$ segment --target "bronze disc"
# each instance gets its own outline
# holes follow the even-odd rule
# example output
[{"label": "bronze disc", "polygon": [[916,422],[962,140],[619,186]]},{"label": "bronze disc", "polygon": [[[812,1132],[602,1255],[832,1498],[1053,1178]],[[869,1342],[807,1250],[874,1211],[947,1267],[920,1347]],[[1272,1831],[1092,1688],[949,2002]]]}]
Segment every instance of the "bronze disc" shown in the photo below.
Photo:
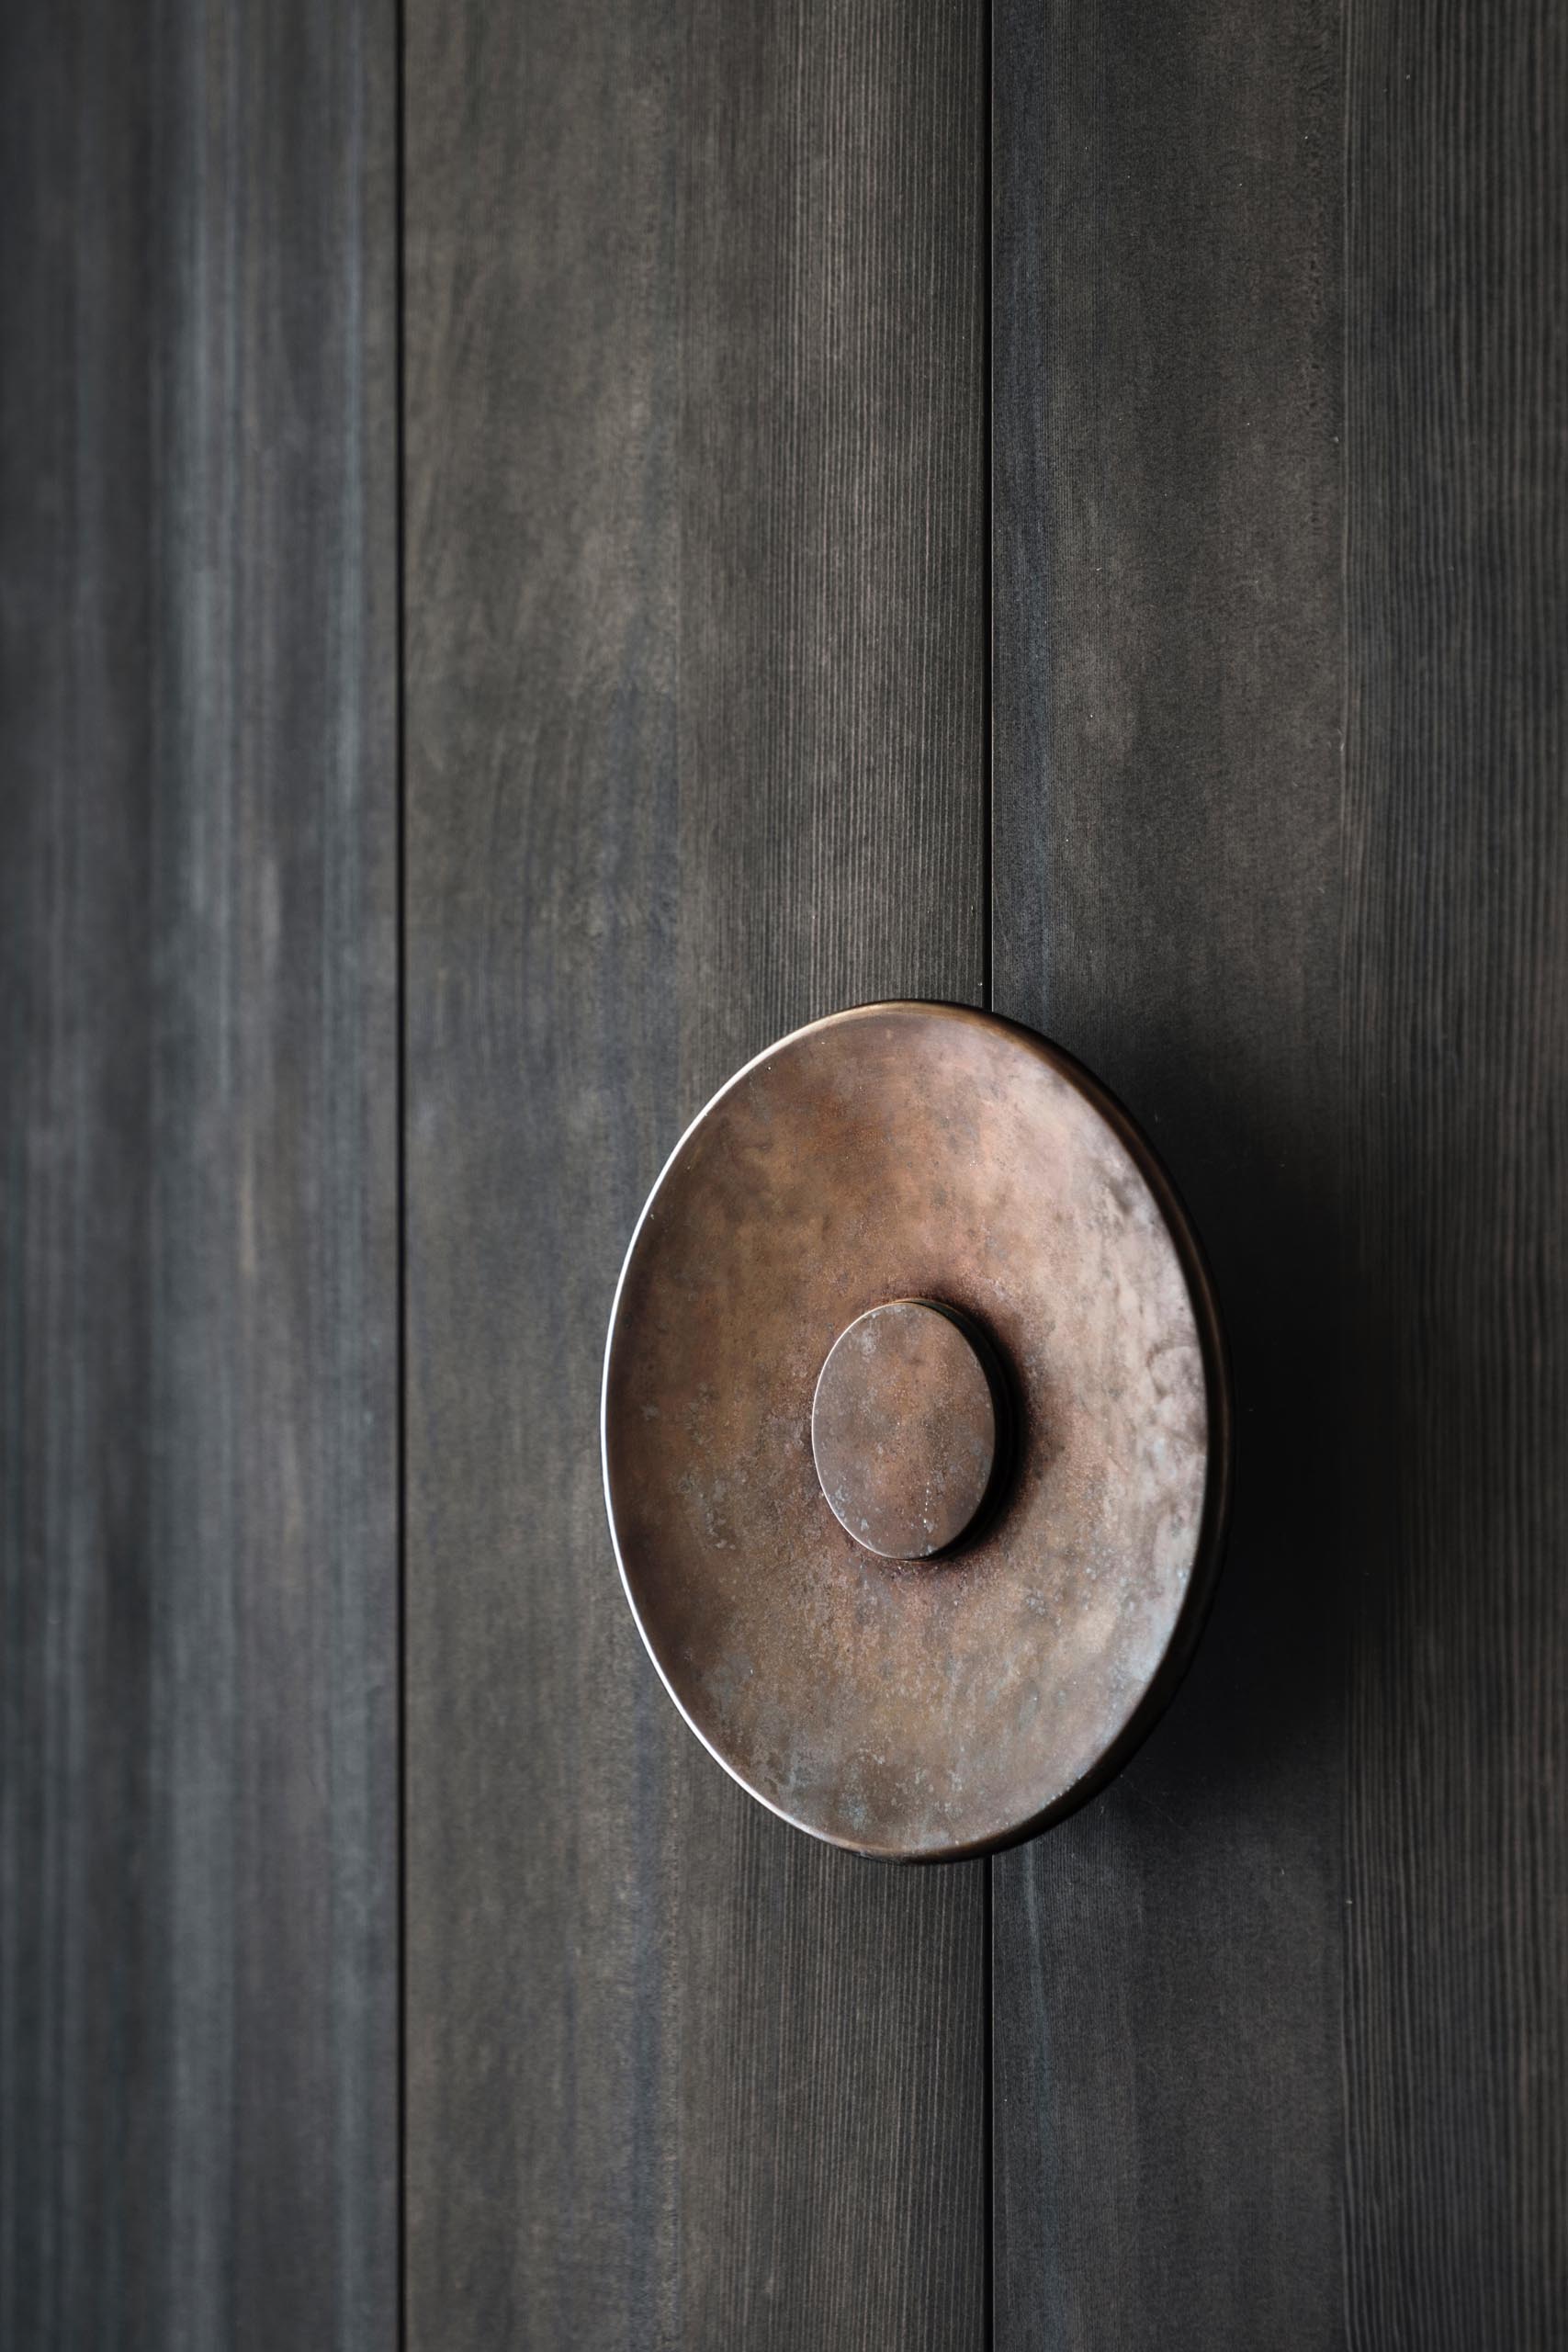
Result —
[{"label": "bronze disc", "polygon": [[[1102,1783],[1148,1726],[1185,1664],[1217,1566],[1228,1487],[1229,1402],[1215,1304],[1190,1228],[1150,1149],[1121,1108],[1068,1057],[1029,1031],[964,1008],[895,1002],[837,1014],[787,1037],[731,1079],[687,1131],[659,1180],[633,1238],[612,1310],[602,1407],[605,1493],[621,1575],[643,1638],[679,1710],[716,1758],[761,1803],[812,1834],[871,1855],[935,1859],[976,1852],[1046,1825]],[[984,1419],[960,1350],[908,1314],[873,1326],[898,1342],[881,1367],[869,1356],[840,1398],[842,1453],[829,1467],[887,1502],[886,1549],[923,1531],[924,1485],[941,1484],[930,1556],[886,1558],[835,1517],[813,1451],[813,1409],[827,1364],[862,1317],[892,1306],[938,1311],[991,1376],[993,1400],[1011,1422],[1011,1471],[1001,1491],[962,1455],[953,1413],[983,1453]]]}]

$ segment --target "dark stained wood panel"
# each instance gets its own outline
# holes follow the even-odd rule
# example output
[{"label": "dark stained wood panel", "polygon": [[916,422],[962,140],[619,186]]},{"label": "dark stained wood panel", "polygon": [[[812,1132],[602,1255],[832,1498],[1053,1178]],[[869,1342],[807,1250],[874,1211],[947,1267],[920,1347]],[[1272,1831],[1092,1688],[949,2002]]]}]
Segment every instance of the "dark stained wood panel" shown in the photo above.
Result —
[{"label": "dark stained wood panel", "polygon": [[[681,1114],[689,1116],[736,1066],[791,1027],[849,1002],[898,995],[980,1001],[984,982],[986,695],[984,345],[986,47],[981,6],[734,9],[727,0],[689,0],[682,109],[680,492]],[[745,1797],[684,1746],[686,1873],[675,1943],[681,2030],[681,2343],[955,2348],[981,2343],[985,2314],[985,1864],[900,1872],[807,1842]]]},{"label": "dark stained wood panel", "polygon": [[996,695],[994,1002],[1081,1054],[1149,1127],[1210,1248],[1235,1361],[1240,1469],[1231,1552],[1204,1644],[1169,1713],[1120,1781],[1072,1821],[995,1864],[996,2340],[999,2346],[1329,2346],[1343,2336],[1340,2243],[1340,1546],[1330,1464],[1337,1446],[1342,650],[1340,20],[1326,0],[1261,10],[1203,0],[1156,12],[1049,9],[1006,0],[996,14],[993,286]]},{"label": "dark stained wood panel", "polygon": [[1346,1801],[1347,2312],[1352,2343],[1374,2351],[1560,2343],[1568,2309],[1568,18],[1547,4],[1497,7],[1357,0],[1348,40],[1348,723],[1344,909],[1344,1096],[1349,1247],[1345,1279],[1354,1611]]},{"label": "dark stained wood panel", "polygon": [[405,10],[407,1442],[407,2322],[411,2347],[654,2345],[670,2339],[676,2305],[673,1944],[682,1891],[677,1742],[621,1597],[605,1533],[595,1432],[600,1355],[619,1251],[667,1145],[678,1082],[675,413],[675,35],[667,17],[573,0],[507,9],[417,0]]},{"label": "dark stained wood panel", "polygon": [[391,12],[20,5],[0,28],[0,885],[6,967],[4,1086],[4,1728],[0,1728],[0,2337],[7,2345],[384,2346],[397,2324],[394,64]]},{"label": "dark stained wood panel", "polygon": [[986,619],[984,530],[985,30],[982,6],[785,6],[750,16],[720,0],[687,0],[682,113],[680,480],[682,1108],[689,1114],[743,1060],[790,1028],[843,1005],[894,994],[979,1002],[985,929]]},{"label": "dark stained wood panel", "polygon": [[998,2341],[1543,2346],[1558,2340],[1568,2286],[1568,1832],[1564,1827],[1564,1102],[1568,1066],[1564,700],[1568,666],[1568,37],[1556,11],[1351,3],[1345,28],[1191,6],[1151,51],[1008,8],[998,20],[997,267],[997,995],[1084,1050],[1154,1125],[1210,1240],[1235,1343],[1244,1435],[1236,1539],[1209,1641],[1168,1723],[1106,1800],[996,1874]]},{"label": "dark stained wood panel", "polygon": [[658,14],[540,0],[503,15],[473,0],[413,0],[408,11],[409,1431],[409,2315],[412,2344],[949,2346],[979,2341],[984,2323],[984,1870],[899,1874],[814,1847],[743,1798],[681,1728],[638,1643],[616,1581],[599,1494],[596,1419],[601,1349],[616,1269],[642,1199],[683,1120],[734,1064],[787,1026],[861,995],[979,996],[984,910],[984,19],[979,8],[734,11],[697,0]]}]

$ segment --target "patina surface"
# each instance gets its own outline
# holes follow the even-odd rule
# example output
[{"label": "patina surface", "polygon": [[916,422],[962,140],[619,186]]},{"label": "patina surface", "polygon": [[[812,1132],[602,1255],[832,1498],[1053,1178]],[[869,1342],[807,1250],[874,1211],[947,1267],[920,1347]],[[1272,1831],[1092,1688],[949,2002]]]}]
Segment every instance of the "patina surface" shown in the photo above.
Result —
[{"label": "patina surface", "polygon": [[898,1300],[872,1309],[856,1318],[834,1343],[817,1384],[811,1423],[812,1451],[820,1486],[838,1520],[860,1544],[884,1559],[925,1559],[952,1547],[978,1520],[998,1468],[1002,1373],[990,1367],[982,1337],[959,1312],[931,1301]]},{"label": "patina surface", "polygon": [[[626,1588],[652,1657],[689,1724],[744,1787],[802,1828],[871,1854],[934,1858],[979,1849],[1054,1817],[1097,1784],[1153,1716],[1185,1658],[1218,1552],[1226,1484],[1228,1412],[1217,1320],[1199,1255],[1166,1179],[1126,1117],[1066,1055],[1012,1024],[958,1008],[894,1003],[837,1015],[787,1038],[729,1081],[676,1148],[634,1236],[612,1317],[603,1401],[606,1498]],[[1014,1394],[1016,1461],[1003,1498],[972,1539],[943,1558],[900,1562],[875,1557],[835,1519],[816,1472],[810,1432],[818,1377],[839,1335],[865,1310],[898,1300],[940,1301],[991,1339]]]}]

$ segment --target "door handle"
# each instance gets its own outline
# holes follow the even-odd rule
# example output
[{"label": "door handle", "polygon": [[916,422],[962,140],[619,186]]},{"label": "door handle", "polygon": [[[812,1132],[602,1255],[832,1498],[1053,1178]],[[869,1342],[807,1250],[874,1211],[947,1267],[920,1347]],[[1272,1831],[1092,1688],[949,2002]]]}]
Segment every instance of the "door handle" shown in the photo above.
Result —
[{"label": "door handle", "polygon": [[828,1841],[888,1859],[946,1859],[985,1850],[1051,1824],[1100,1786],[1150,1726],[1191,1654],[1222,1552],[1232,1453],[1229,1377],[1213,1290],[1190,1225],[1152,1149],[1127,1114],[1078,1063],[1033,1032],[964,1007],[890,1002],[834,1014],[788,1036],[735,1074],[686,1131],[655,1185],[630,1243],[612,1308],[603,1387],[602,1437],[606,1508],[625,1590],[653,1661],[688,1725],[745,1789],[785,1819]]}]

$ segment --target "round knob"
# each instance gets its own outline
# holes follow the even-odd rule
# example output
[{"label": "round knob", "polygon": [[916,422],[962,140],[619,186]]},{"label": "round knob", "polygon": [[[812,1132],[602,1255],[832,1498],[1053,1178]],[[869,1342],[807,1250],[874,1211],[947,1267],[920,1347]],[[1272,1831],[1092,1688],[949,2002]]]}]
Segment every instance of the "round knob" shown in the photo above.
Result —
[{"label": "round knob", "polygon": [[858,1543],[884,1559],[926,1559],[955,1544],[976,1520],[991,1487],[998,1453],[998,1405],[980,1336],[954,1310],[919,1299],[901,1299],[864,1312],[840,1335],[822,1367],[812,1408],[812,1445],[818,1480],[836,1518]]}]

